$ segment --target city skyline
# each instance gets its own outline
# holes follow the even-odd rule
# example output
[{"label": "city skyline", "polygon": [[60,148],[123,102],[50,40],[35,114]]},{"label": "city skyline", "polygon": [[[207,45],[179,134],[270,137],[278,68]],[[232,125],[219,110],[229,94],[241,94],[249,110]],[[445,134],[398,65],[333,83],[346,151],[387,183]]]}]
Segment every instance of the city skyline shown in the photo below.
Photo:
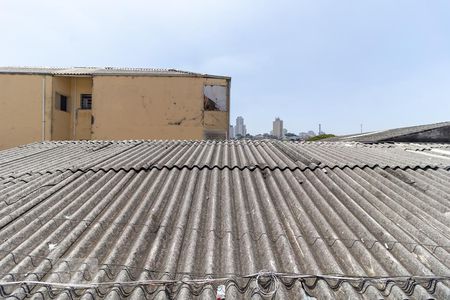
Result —
[{"label": "city skyline", "polygon": [[[248,134],[252,136],[259,135],[270,135],[279,138],[283,138],[286,133],[293,134],[300,136],[312,136],[316,135],[315,131],[311,129],[307,129],[289,130],[286,127],[285,129],[283,120],[279,117],[275,117],[275,119],[272,123],[272,130],[265,132],[264,131],[252,132],[247,131],[245,122],[245,118],[242,116],[237,116],[236,119],[235,124],[229,124],[229,138],[232,139],[236,138],[239,136],[244,137]],[[318,124],[319,128],[317,134],[325,133],[321,128],[321,124]],[[275,134],[276,130],[279,133]]]}]

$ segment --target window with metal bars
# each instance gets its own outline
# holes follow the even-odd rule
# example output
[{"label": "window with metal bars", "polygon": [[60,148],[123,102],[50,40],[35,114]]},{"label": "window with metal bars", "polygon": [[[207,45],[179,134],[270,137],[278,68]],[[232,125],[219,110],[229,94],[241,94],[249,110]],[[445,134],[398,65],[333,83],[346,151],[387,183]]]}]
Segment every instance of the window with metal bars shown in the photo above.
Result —
[{"label": "window with metal bars", "polygon": [[83,109],[89,110],[92,109],[92,94],[81,94],[81,97],[80,108]]}]

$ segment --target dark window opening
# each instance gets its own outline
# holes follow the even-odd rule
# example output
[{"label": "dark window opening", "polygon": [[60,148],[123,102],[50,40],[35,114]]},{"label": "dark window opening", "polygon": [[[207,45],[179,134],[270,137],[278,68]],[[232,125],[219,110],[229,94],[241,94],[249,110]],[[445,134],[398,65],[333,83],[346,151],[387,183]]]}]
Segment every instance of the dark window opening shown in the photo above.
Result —
[{"label": "dark window opening", "polygon": [[92,94],[81,94],[81,101],[80,105],[81,109],[85,109],[88,110],[92,109]]},{"label": "dark window opening", "polygon": [[68,111],[67,108],[67,96],[65,96],[61,95],[60,98],[60,110],[67,112]]},{"label": "dark window opening", "polygon": [[55,98],[55,105],[56,109],[61,111],[68,112],[70,107],[69,98],[66,96],[56,93]]}]

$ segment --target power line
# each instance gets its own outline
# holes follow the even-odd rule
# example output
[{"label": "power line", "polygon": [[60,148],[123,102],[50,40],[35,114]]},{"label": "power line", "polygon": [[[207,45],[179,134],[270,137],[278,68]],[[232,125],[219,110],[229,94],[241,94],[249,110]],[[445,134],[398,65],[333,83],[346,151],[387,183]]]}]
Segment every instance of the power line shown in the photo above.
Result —
[{"label": "power line", "polygon": [[[266,296],[273,296],[279,289],[281,285],[288,289],[292,288],[296,283],[300,283],[303,290],[307,292],[315,289],[319,281],[324,281],[331,290],[338,290],[345,283],[350,284],[358,293],[364,293],[369,286],[374,287],[386,297],[390,295],[393,286],[399,287],[408,297],[413,294],[416,286],[420,286],[433,295],[436,290],[437,283],[450,281],[450,276],[360,276],[338,275],[321,275],[294,273],[287,273],[268,271],[259,272],[238,277],[230,277],[230,276],[211,278],[174,280],[170,279],[156,279],[129,281],[116,281],[88,283],[68,283],[31,280],[0,282],[0,295],[4,297],[18,294],[18,291],[7,294],[4,287],[19,287],[24,291],[20,294],[32,295],[40,291],[31,292],[38,287],[44,288],[49,293],[57,293],[62,291],[72,293],[79,291],[86,292],[90,291],[100,295],[115,290],[124,295],[129,294],[137,288],[141,288],[147,293],[151,294],[156,292],[159,287],[164,287],[167,292],[178,294],[181,287],[188,287],[192,295],[198,296],[208,287],[216,289],[223,285],[227,290],[232,286],[236,287],[239,293],[244,293],[253,288],[254,293]],[[125,288],[132,288],[131,292]],[[152,286],[155,290],[149,290]]]}]

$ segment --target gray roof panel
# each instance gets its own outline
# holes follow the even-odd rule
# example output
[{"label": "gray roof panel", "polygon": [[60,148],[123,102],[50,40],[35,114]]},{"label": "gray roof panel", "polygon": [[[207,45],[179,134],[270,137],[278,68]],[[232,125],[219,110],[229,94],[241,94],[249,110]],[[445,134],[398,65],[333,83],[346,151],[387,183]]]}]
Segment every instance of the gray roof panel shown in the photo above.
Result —
[{"label": "gray roof panel", "polygon": [[303,170],[328,167],[337,168],[371,167],[375,166],[396,168],[437,167],[450,168],[450,149],[440,146],[436,149],[428,144],[421,146],[417,144],[392,144],[368,145],[357,143],[319,143],[315,142],[305,143],[270,141],[234,141],[222,142],[200,141],[137,141],[112,142],[104,141],[52,142],[36,143],[0,152],[0,177],[11,175],[18,175],[29,172],[62,171],[69,169],[73,171],[90,169],[95,170],[114,170],[180,168],[202,168],[277,169]]},{"label": "gray roof panel", "polygon": [[[58,295],[77,299],[100,298],[188,298],[217,299],[218,290],[225,289],[226,299],[259,299],[278,285],[274,299],[348,298],[355,299],[422,299],[427,298],[446,299],[450,298],[450,172],[438,164],[434,168],[418,166],[415,155],[430,150],[406,151],[407,145],[355,145],[348,147],[343,144],[259,142],[139,141],[109,142],[94,141],[90,142],[53,142],[37,143],[0,152],[0,169],[5,176],[0,179],[0,291],[2,297],[12,294],[21,299],[27,294],[48,297]],[[303,160],[309,163],[314,160],[322,167],[302,168],[296,163]],[[355,156],[361,166],[341,167],[336,162],[354,164]],[[396,158],[388,161],[383,151]],[[379,162],[371,166],[364,158]],[[69,171],[70,161],[78,169]],[[144,164],[154,167],[133,169]],[[324,163],[326,155],[334,156]],[[21,282],[9,285],[5,282]]]},{"label": "gray roof panel", "polygon": [[[380,131],[349,135],[334,137],[326,139],[326,141],[356,142],[371,143],[392,141],[403,137],[406,138],[411,135],[418,134],[437,129],[443,128],[450,127],[450,122],[442,122],[438,123],[398,128]],[[450,142],[450,136],[448,136],[445,142]]]}]

